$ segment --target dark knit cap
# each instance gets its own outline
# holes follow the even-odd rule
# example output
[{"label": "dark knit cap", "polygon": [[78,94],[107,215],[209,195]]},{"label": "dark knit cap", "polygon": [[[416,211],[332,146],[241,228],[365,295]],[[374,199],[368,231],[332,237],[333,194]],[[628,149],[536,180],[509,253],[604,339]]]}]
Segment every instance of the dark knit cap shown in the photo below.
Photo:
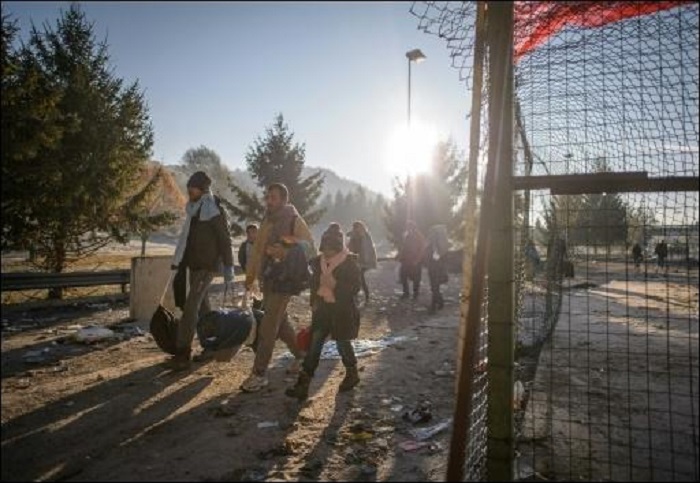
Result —
[{"label": "dark knit cap", "polygon": [[322,251],[328,250],[337,251],[342,251],[344,246],[344,235],[340,232],[328,230],[323,235],[321,240],[320,249]]},{"label": "dark knit cap", "polygon": [[208,190],[210,188],[212,181],[206,173],[202,171],[196,171],[190,178],[187,183],[187,187],[189,188],[191,187],[198,188],[204,191]]}]

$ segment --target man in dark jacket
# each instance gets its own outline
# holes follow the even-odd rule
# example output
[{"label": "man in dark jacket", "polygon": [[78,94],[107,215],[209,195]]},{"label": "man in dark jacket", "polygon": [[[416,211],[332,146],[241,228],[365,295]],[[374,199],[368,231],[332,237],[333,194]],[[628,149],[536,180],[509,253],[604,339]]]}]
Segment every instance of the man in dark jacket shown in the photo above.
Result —
[{"label": "man in dark jacket", "polygon": [[408,221],[406,234],[404,236],[397,258],[400,263],[400,280],[402,285],[403,291],[402,299],[409,299],[409,280],[413,281],[413,300],[417,299],[419,295],[422,271],[422,262],[427,244],[423,236],[413,221]]},{"label": "man in dark jacket", "polygon": [[254,244],[257,236],[258,228],[257,224],[251,224],[246,227],[246,234],[247,238],[241,245],[238,252],[238,258],[239,264],[244,272],[246,271],[247,261],[252,258],[252,253]]},{"label": "man in dark jacket", "polygon": [[661,240],[655,247],[655,253],[657,256],[657,273],[661,269],[663,270],[667,268],[665,261],[668,254],[668,249],[665,240]]},{"label": "man in dark jacket", "polygon": [[207,293],[214,276],[220,271],[223,261],[223,273],[226,284],[233,280],[233,254],[231,240],[225,211],[220,207],[219,200],[210,192],[211,180],[204,172],[200,171],[193,174],[187,184],[189,200],[186,206],[187,217],[177,246],[172,268],[183,274],[185,268],[189,271],[190,289],[184,304],[182,317],[178,325],[177,344],[177,352],[172,362],[173,368],[177,370],[187,369],[190,365],[191,357],[191,346],[199,316],[210,310]]}]

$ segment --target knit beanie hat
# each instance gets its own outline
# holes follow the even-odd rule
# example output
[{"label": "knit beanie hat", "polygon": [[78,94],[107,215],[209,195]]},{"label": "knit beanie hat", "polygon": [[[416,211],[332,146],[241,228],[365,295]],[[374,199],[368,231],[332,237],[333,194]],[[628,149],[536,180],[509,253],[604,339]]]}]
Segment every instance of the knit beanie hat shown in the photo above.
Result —
[{"label": "knit beanie hat", "polygon": [[319,247],[321,251],[330,250],[339,252],[343,250],[344,246],[344,236],[342,232],[331,231],[329,230],[324,233],[322,237],[320,247]]},{"label": "knit beanie hat", "polygon": [[187,183],[188,188],[192,187],[202,189],[200,190],[206,191],[211,187],[212,181],[206,173],[202,171],[196,171],[190,178]]}]

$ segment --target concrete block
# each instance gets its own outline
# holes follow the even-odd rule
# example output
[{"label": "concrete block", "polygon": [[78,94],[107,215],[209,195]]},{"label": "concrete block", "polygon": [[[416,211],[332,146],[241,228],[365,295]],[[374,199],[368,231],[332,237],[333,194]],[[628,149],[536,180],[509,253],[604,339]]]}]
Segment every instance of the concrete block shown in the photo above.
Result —
[{"label": "concrete block", "polygon": [[132,258],[130,286],[130,316],[140,323],[145,323],[149,322],[167,286],[167,291],[163,300],[163,305],[179,317],[180,311],[175,306],[171,277],[173,273],[171,269],[172,255],[137,257]]}]

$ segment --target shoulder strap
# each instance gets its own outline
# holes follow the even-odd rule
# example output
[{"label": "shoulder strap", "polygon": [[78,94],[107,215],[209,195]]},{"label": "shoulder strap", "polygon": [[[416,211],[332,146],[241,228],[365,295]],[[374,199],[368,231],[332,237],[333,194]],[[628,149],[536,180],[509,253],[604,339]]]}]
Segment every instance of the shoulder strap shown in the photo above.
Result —
[{"label": "shoulder strap", "polygon": [[295,216],[292,216],[290,227],[290,235],[293,236],[294,236],[296,220],[297,219],[297,215],[293,215]]}]

